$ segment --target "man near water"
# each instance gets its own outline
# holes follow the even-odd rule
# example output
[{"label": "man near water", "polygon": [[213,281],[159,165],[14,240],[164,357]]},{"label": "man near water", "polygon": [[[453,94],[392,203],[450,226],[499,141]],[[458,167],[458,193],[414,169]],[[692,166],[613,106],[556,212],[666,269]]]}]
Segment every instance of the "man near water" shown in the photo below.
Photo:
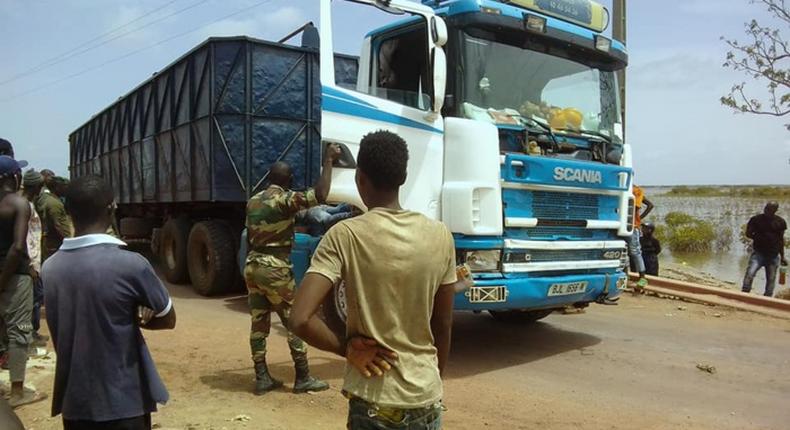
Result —
[{"label": "man near water", "polygon": [[753,240],[753,251],[750,257],[743,283],[742,291],[747,293],[751,291],[754,278],[757,272],[764,267],[766,274],[765,296],[772,297],[775,284],[777,271],[780,264],[787,265],[787,261],[785,257],[785,247],[784,234],[787,228],[786,220],[776,215],[779,207],[778,202],[769,202],[765,207],[763,213],[752,217],[747,224],[746,237]]},{"label": "man near water", "polygon": [[634,211],[634,230],[628,242],[628,248],[631,266],[632,270],[636,270],[639,275],[639,279],[634,292],[640,292],[648,283],[645,277],[646,271],[645,263],[641,247],[641,228],[642,220],[652,212],[654,205],[645,197],[643,189],[635,184],[633,188],[635,210]]},{"label": "man near water", "polygon": [[290,166],[283,162],[277,162],[271,167],[269,175],[270,186],[250,199],[247,205],[246,227],[249,252],[246,259],[244,274],[251,320],[250,344],[256,377],[255,394],[261,395],[280,387],[284,384],[270,375],[266,362],[267,340],[270,330],[272,312],[276,312],[288,332],[288,343],[295,366],[296,376],[293,391],[297,393],[329,389],[328,383],[310,376],[305,343],[290,331],[289,319],[295,285],[290,257],[294,239],[295,216],[299,211],[313,207],[325,202],[331,185],[332,164],[340,154],[340,148],[329,144],[324,155],[322,173],[314,188],[303,192],[290,191],[293,176]]},{"label": "man near water", "polygon": [[[321,241],[312,259],[311,265],[297,292],[292,317],[293,330],[311,345],[347,358],[343,392],[349,400],[348,429],[441,429],[442,374],[449,354],[456,266],[453,237],[446,226],[421,214],[400,208],[399,189],[406,179],[408,152],[404,139],[388,131],[379,131],[365,136],[361,141],[357,159],[356,182],[359,193],[369,211],[363,215],[342,221],[331,228]],[[346,333],[334,333],[316,314],[323,300],[342,279],[346,284],[348,312]]]}]

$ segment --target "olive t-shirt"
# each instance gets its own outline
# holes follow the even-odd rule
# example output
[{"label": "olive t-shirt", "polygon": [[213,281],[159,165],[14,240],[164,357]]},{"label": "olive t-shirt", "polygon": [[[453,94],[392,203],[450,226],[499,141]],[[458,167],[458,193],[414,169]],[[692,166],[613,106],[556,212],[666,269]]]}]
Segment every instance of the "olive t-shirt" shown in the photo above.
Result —
[{"label": "olive t-shirt", "polygon": [[443,224],[411,211],[376,208],[363,215],[338,223],[324,236],[313,257],[308,273],[317,273],[336,283],[341,279],[345,281],[348,307],[347,336],[368,336],[399,355],[392,368],[381,377],[366,378],[351,366],[346,366],[344,388],[349,393],[381,406],[403,408],[417,408],[435,403],[442,398],[442,384],[438,367],[438,359],[430,324],[435,295],[440,285],[456,282],[454,242],[451,233]]}]

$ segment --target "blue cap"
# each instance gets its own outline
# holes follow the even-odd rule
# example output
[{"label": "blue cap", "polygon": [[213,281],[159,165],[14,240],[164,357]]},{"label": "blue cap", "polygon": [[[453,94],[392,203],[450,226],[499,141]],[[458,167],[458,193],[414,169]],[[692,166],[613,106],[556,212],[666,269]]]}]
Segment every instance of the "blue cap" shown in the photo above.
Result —
[{"label": "blue cap", "polygon": [[0,156],[0,178],[8,177],[16,174],[21,173],[23,167],[27,167],[27,161],[22,161],[16,160],[8,156],[2,155],[4,156]]}]

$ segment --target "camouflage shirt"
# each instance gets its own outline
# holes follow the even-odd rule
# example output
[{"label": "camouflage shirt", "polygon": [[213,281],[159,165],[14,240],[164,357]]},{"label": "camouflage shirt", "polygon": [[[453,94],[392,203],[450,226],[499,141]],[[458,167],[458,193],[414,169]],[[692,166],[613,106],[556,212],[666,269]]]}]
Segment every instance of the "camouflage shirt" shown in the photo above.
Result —
[{"label": "camouflage shirt", "polygon": [[247,205],[247,211],[246,226],[248,230],[248,241],[249,247],[248,262],[261,254],[282,256],[287,257],[293,244],[295,214],[301,210],[319,205],[313,188],[303,192],[286,190],[276,184],[271,186],[251,198]]}]

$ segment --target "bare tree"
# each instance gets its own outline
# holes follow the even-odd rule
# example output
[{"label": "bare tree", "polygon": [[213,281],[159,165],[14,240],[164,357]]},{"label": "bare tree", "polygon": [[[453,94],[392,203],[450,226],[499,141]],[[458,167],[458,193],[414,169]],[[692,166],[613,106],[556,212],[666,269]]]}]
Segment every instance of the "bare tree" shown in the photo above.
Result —
[{"label": "bare tree", "polygon": [[[733,85],[729,94],[720,99],[722,104],[731,108],[737,112],[782,117],[790,114],[790,40],[786,39],[786,33],[790,26],[790,12],[784,0],[751,0],[750,2],[764,5],[776,20],[775,27],[761,25],[754,19],[745,24],[745,32],[748,37],[747,43],[721,37],[731,49],[727,54],[724,66],[740,72],[767,86],[767,94],[761,97],[747,94],[745,90],[746,82]],[[785,125],[790,131],[790,124]]]}]

